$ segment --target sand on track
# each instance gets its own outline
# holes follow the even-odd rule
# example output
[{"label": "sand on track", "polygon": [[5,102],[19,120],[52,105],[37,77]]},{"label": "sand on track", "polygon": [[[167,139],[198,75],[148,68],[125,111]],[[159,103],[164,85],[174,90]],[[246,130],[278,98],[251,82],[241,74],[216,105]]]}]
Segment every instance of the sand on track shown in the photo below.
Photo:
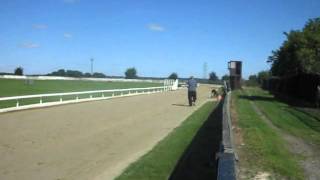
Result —
[{"label": "sand on track", "polygon": [[112,179],[120,173],[130,164],[148,151],[184,120],[196,109],[208,99],[209,91],[209,86],[199,86],[198,91],[198,102],[196,107],[187,107],[186,89],[176,91],[106,100],[67,105],[0,114],[0,179],[11,180],[26,179],[39,180],[47,179],[51,180],[74,179]]}]

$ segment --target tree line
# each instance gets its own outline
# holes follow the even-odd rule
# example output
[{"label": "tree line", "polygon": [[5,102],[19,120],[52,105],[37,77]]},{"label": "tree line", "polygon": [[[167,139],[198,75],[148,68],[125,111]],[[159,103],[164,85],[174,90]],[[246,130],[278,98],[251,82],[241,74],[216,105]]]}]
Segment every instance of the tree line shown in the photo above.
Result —
[{"label": "tree line", "polygon": [[101,78],[105,78],[106,76],[105,74],[96,72],[92,73],[92,74],[87,72],[85,73],[82,72],[77,70],[70,70],[60,69],[56,71],[55,71],[46,75],[51,76],[56,76],[71,77],[75,77],[79,78],[81,77],[85,77],[90,78],[88,77]]},{"label": "tree line", "polygon": [[272,51],[272,55],[269,57],[267,62],[271,63],[271,67],[270,71],[273,76],[284,77],[288,76],[292,76],[305,73],[310,74],[320,74],[320,18],[315,18],[308,21],[302,30],[293,30],[289,32],[285,32],[284,34],[286,37],[285,41],[282,44],[279,49]]},{"label": "tree line", "polygon": [[[91,73],[87,73],[89,72],[84,73],[80,71],[76,70],[70,70],[60,69],[56,71],[55,71],[46,75],[51,76],[57,76],[70,77],[74,77],[81,78],[79,77],[91,78],[89,77],[96,78],[104,78],[109,77],[103,73],[97,72]],[[134,79],[138,78],[137,74],[137,70],[133,67],[127,69],[124,74],[125,74],[125,78],[130,79]]]},{"label": "tree line", "polygon": [[247,81],[246,80],[246,85],[262,85],[263,81],[268,79],[272,77],[275,78],[288,78],[305,74],[313,74],[320,75],[320,18],[315,18],[309,20],[301,30],[292,30],[289,32],[284,32],[285,39],[281,46],[277,49],[272,51],[271,55],[268,58],[267,63],[271,64],[270,70],[262,71],[256,74],[250,75]]},{"label": "tree line", "polygon": [[[93,74],[89,73],[88,72],[84,73],[78,70],[70,70],[60,69],[47,74],[45,75],[50,76],[55,76],[70,77],[83,78],[81,77],[87,78],[91,78],[89,77],[95,78],[99,78],[114,77],[121,78],[121,76],[108,76],[103,73],[96,72],[92,73]],[[145,77],[138,77],[137,71],[135,67],[131,67],[127,69],[126,70],[124,74],[126,79],[135,79],[142,78],[142,79]],[[215,82],[220,81],[219,77],[217,76],[215,72],[213,72],[213,71],[209,73],[209,82]],[[17,67],[14,71],[13,75],[23,75],[25,70],[21,67]],[[177,79],[179,78],[177,73],[173,71],[168,77],[168,79]],[[222,82],[223,81],[227,81],[229,78],[228,74],[221,77]],[[3,74],[12,74],[10,73],[0,73]],[[204,80],[206,79],[201,79]]]}]

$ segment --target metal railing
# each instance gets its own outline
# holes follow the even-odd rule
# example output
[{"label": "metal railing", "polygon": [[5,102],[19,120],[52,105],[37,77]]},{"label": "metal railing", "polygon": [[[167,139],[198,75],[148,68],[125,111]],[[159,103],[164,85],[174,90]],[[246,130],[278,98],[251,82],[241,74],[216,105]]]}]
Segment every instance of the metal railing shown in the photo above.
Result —
[{"label": "metal railing", "polygon": [[[120,89],[103,90],[85,91],[76,92],[58,93],[49,93],[45,94],[27,95],[20,96],[4,97],[0,97],[0,102],[16,101],[15,106],[10,107],[0,108],[0,113],[3,112],[33,108],[38,107],[42,107],[63,104],[81,102],[87,101],[107,99],[119,97],[130,96],[142,94],[148,94],[172,90],[172,86],[161,86],[159,87],[138,88]],[[38,103],[33,103],[25,105],[20,104],[21,100],[25,100],[26,99],[38,99]],[[49,97],[58,97],[58,101],[43,102],[44,98],[48,98]],[[64,100],[63,98],[67,96],[74,96],[74,99],[70,99]],[[88,98],[80,98],[80,95],[88,95]]]}]

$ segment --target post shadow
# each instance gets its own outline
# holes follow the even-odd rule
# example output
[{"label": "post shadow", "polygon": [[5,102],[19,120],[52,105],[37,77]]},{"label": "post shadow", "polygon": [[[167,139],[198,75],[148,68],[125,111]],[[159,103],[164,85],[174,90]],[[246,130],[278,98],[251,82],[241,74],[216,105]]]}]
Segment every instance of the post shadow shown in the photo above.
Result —
[{"label": "post shadow", "polygon": [[222,137],[222,100],[217,107],[213,111],[198,131],[192,141],[187,148],[183,154],[180,158],[177,164],[169,178],[169,180],[215,180],[217,177],[217,162],[215,156],[216,152],[218,152]]}]

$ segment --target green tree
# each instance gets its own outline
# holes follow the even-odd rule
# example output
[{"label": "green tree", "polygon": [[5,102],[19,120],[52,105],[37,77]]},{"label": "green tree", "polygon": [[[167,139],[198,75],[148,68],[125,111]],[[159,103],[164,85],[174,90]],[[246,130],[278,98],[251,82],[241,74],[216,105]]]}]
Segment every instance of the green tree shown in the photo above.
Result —
[{"label": "green tree", "polygon": [[178,77],[177,73],[173,72],[175,73],[169,74],[171,75],[167,78],[172,79],[176,79],[174,80],[178,79]]},{"label": "green tree", "polygon": [[248,78],[247,82],[246,80],[245,82],[247,86],[258,86],[258,79],[257,75],[250,75]]},{"label": "green tree", "polygon": [[226,81],[230,80],[229,79],[229,75],[226,74],[222,76],[221,79],[221,80]]},{"label": "green tree", "polygon": [[272,51],[272,55],[268,58],[268,62],[271,63],[271,74],[277,76],[289,76],[298,74],[303,73],[320,73],[320,18],[317,18],[309,20],[301,31],[299,30],[291,31],[288,33],[284,33],[286,39],[278,50]]},{"label": "green tree", "polygon": [[64,69],[60,69],[57,71],[57,75],[62,76],[66,76],[66,71]]},{"label": "green tree", "polygon": [[83,75],[84,74],[80,71],[74,70],[67,70],[65,74],[67,75],[65,76],[72,77],[82,77]]},{"label": "green tree", "polygon": [[66,71],[63,69],[59,69],[58,71],[54,71],[54,72],[47,74],[50,76],[66,76]]},{"label": "green tree", "polygon": [[85,72],[83,76],[86,77],[91,77],[92,76],[91,73],[86,72],[86,74]]},{"label": "green tree", "polygon": [[270,76],[270,72],[268,71],[260,71],[257,76],[257,82],[260,84],[262,84],[264,80],[267,80]]},{"label": "green tree", "polygon": [[107,76],[105,74],[96,72],[94,73],[93,73],[92,77],[100,78],[104,78]]},{"label": "green tree", "polygon": [[253,81],[254,81],[258,82],[258,78],[257,75],[250,75],[248,79],[248,80]]},{"label": "green tree", "polygon": [[128,68],[125,73],[125,78],[129,79],[133,79],[138,77],[137,74],[137,72],[135,68],[133,66],[132,68]]},{"label": "green tree", "polygon": [[214,81],[218,81],[219,79],[215,72],[211,72],[210,74],[209,72],[209,80]]},{"label": "green tree", "polygon": [[23,68],[21,67],[17,67],[14,71],[14,75],[23,75]]}]

